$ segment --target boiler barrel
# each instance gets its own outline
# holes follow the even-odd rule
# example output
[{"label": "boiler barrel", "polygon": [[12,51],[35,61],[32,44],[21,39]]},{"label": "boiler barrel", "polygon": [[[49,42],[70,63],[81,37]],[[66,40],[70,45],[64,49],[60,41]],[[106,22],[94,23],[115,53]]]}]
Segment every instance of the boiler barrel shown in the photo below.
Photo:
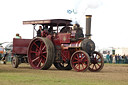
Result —
[{"label": "boiler barrel", "polygon": [[76,48],[82,48],[82,50],[83,50],[90,54],[91,53],[95,50],[95,43],[90,39],[83,39],[85,40],[81,40],[74,42],[69,43],[71,44],[61,44],[61,48],[63,49]]}]

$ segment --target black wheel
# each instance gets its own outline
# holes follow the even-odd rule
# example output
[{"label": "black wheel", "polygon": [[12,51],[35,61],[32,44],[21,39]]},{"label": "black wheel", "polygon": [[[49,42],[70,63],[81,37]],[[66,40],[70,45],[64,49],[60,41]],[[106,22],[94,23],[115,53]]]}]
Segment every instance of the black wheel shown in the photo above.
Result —
[{"label": "black wheel", "polygon": [[102,54],[98,52],[94,51],[91,56],[90,60],[90,62],[91,60],[90,65],[88,69],[93,72],[95,72],[99,71],[103,68],[104,64],[104,59]]},{"label": "black wheel", "polygon": [[11,63],[13,68],[17,68],[19,64],[19,61],[18,56],[13,56],[15,57],[12,57]]},{"label": "black wheel", "polygon": [[55,54],[54,50],[54,46],[52,42],[48,38],[44,38],[38,37],[34,39],[33,39],[30,44],[28,48],[28,58],[29,64],[30,64],[32,68],[37,69],[41,69],[46,70],[50,68],[54,60],[54,54],[55,56],[54,52]]},{"label": "black wheel", "polygon": [[71,70],[72,68],[70,64],[70,62],[66,63],[62,62],[64,63],[61,63],[55,62],[54,65],[58,70]]}]

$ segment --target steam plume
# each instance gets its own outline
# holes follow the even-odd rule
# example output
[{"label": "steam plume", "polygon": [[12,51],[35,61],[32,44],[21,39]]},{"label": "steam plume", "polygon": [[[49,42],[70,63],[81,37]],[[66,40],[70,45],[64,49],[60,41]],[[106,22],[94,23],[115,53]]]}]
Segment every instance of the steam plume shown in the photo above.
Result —
[{"label": "steam plume", "polygon": [[[74,22],[77,22],[80,23],[81,18],[85,16],[86,11],[90,8],[90,9],[94,9],[97,8],[102,5],[102,2],[99,0],[75,0],[74,6],[74,10],[75,10],[77,14],[75,15],[73,16],[75,16],[73,20]],[[77,20],[78,21],[76,21],[76,20]],[[74,20],[75,20],[75,21],[74,21]]]}]

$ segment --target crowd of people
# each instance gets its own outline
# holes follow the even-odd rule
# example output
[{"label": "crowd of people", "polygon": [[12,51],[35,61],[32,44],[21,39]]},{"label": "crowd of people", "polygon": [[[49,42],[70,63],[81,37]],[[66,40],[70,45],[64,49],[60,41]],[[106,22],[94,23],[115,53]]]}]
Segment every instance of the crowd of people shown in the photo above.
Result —
[{"label": "crowd of people", "polygon": [[118,54],[114,55],[108,53],[106,56],[106,63],[110,63],[123,64],[128,64],[128,55],[125,55],[125,54],[122,56]]},{"label": "crowd of people", "polygon": [[4,64],[6,64],[6,58],[8,54],[9,53],[5,50],[3,46],[0,46],[0,61]]}]

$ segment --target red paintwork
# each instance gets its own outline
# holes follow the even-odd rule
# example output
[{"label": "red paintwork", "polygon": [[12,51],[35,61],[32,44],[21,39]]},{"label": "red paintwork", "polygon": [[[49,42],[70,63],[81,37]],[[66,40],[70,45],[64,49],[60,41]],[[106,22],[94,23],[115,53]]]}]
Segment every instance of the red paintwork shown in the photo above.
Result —
[{"label": "red paintwork", "polygon": [[68,33],[58,33],[60,43],[70,43],[70,35],[72,34]]},{"label": "red paintwork", "polygon": [[30,42],[32,39],[19,39],[13,38],[13,53],[16,54],[27,54],[27,52],[28,46]]},{"label": "red paintwork", "polygon": [[71,54],[69,50],[61,50],[61,56],[63,60],[63,61],[70,60],[71,57],[70,56]]},{"label": "red paintwork", "polygon": [[[69,48],[80,48],[81,46],[81,42],[82,40],[77,41],[75,42],[71,42],[70,40],[71,34],[69,33],[60,33],[56,34],[55,36],[53,36],[52,40],[54,45],[57,50],[61,50],[61,56],[63,60],[63,61],[70,60],[72,53],[76,51],[76,49],[73,49],[69,50]],[[65,37],[65,41],[64,39]]]},{"label": "red paintwork", "polygon": [[82,40],[79,40],[79,41],[68,43],[70,44],[61,44],[61,48],[63,49],[76,48],[81,48],[81,44]]},{"label": "red paintwork", "polygon": [[60,46],[61,44],[59,38],[60,37],[56,34],[55,34],[52,39],[54,45],[56,46]]}]

